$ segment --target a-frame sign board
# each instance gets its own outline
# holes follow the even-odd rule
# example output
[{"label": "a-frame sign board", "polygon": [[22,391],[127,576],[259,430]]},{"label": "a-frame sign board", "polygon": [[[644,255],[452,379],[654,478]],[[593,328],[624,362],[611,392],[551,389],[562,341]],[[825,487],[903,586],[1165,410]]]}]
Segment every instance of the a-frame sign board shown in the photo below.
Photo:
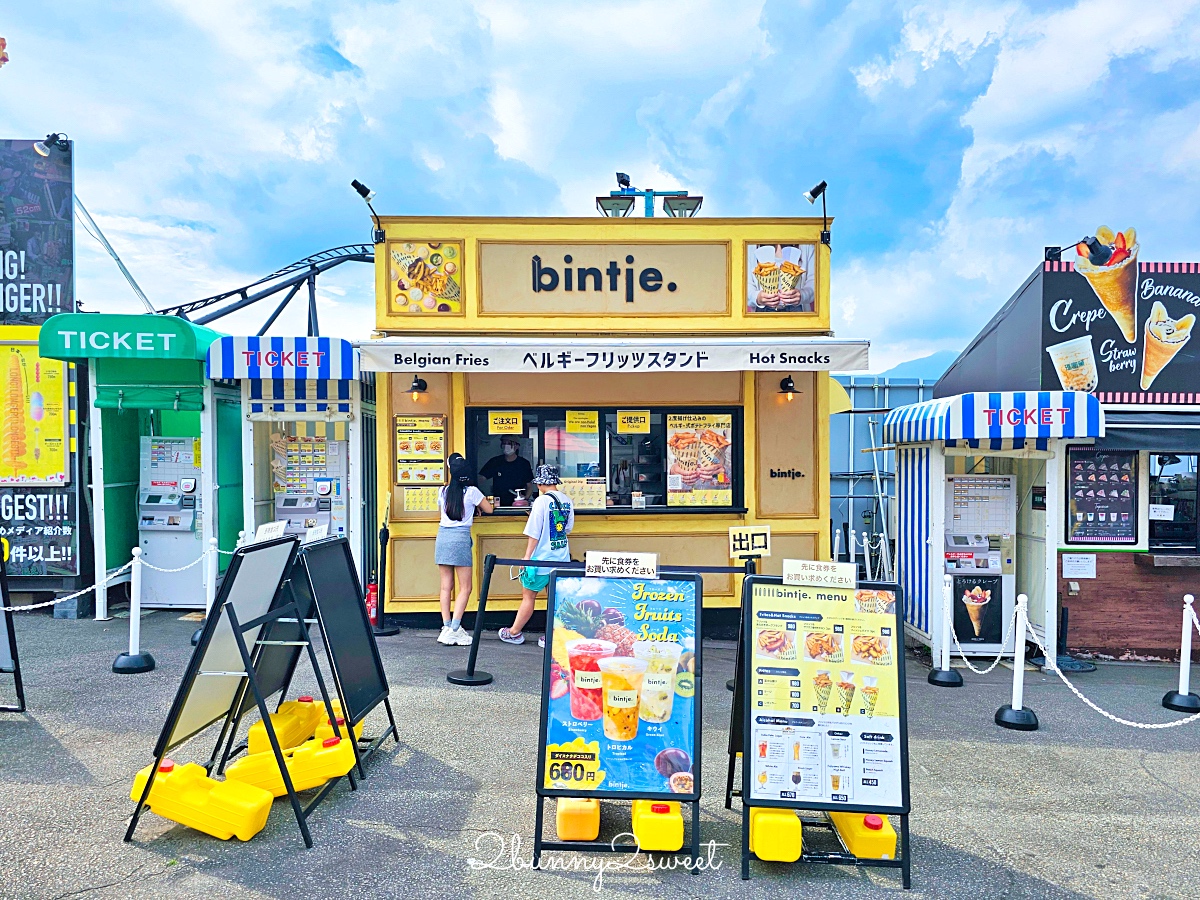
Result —
[{"label": "a-frame sign board", "polygon": [[8,542],[4,541],[3,551],[0,555],[0,604],[3,608],[4,633],[0,635],[0,673],[14,676],[17,704],[0,706],[0,712],[24,712],[26,708],[21,670],[11,607],[11,602],[7,578],[6,566],[8,551]]},{"label": "a-frame sign board", "polygon": [[[350,734],[373,709],[383,703],[390,725],[375,738],[365,737],[354,744],[358,774],[365,778],[363,763],[390,735],[398,742],[398,732],[390,702],[386,675],[362,597],[362,591],[348,541],[343,537],[331,537],[302,546],[281,589],[281,597],[296,603],[300,620],[317,625],[327,652],[334,685]],[[279,692],[279,704],[286,698],[301,652],[298,621],[281,620],[271,623],[256,666],[260,689],[267,698]],[[241,718],[257,705],[253,693],[245,691],[236,708],[236,714],[227,722],[214,755],[215,771],[221,773],[230,758],[245,748],[235,744]]]},{"label": "a-frame sign board", "polygon": [[[334,715],[306,623],[293,596],[280,592],[298,551],[299,539],[291,536],[244,546],[236,550],[200,636],[154,750],[155,760],[124,839],[130,842],[151,791],[157,772],[167,753],[221,720],[227,726],[247,689],[254,698],[306,847],[313,845],[306,819],[341,779],[336,777],[325,783],[305,807],[294,789],[255,668],[265,648],[284,643],[263,635],[273,623],[295,624],[297,640],[287,645],[306,648],[328,716]],[[347,776],[353,790],[357,785],[352,772]],[[335,723],[334,735],[341,736]]]}]

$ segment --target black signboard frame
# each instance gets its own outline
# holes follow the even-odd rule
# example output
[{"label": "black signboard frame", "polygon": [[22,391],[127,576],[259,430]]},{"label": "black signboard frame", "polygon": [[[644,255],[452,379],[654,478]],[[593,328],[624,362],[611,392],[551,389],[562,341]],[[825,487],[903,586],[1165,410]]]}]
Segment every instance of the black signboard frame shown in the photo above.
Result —
[{"label": "black signboard frame", "polygon": [[[702,643],[703,577],[694,570],[682,567],[660,567],[658,574],[660,580],[691,581],[695,587],[695,647],[693,727],[693,791],[689,794],[666,792],[587,791],[544,788],[553,645],[556,586],[561,570],[552,568],[547,594],[545,647],[539,713],[539,736],[537,766],[535,830],[533,864],[537,866],[544,851],[568,850],[590,852],[641,852],[637,842],[619,843],[612,841],[547,841],[542,837],[545,823],[544,806],[546,798],[576,797],[630,801],[640,799],[671,801],[691,806],[690,841],[684,845],[690,848],[690,872],[699,873],[700,845],[700,808],[703,724],[702,705],[703,688]],[[586,577],[577,568],[561,572],[564,577],[578,578]],[[738,572],[742,570],[705,567],[704,572],[725,571]]]},{"label": "black signboard frame", "polygon": [[0,706],[0,712],[24,713],[26,709],[26,704],[14,623],[10,605],[10,598],[5,553],[0,553],[0,604],[3,608],[5,633],[0,638],[6,642],[3,649],[7,651],[0,660],[0,673],[13,675],[17,701],[15,705]]},{"label": "black signboard frame", "polygon": [[[752,757],[752,733],[747,721],[752,709],[749,693],[753,684],[754,653],[739,645],[740,664],[734,693],[741,696],[741,752],[743,760],[741,786],[742,814],[742,880],[750,878],[750,811],[752,807],[781,808],[808,811],[877,813],[897,816],[900,820],[900,858],[895,860],[865,859],[854,856],[843,845],[843,852],[802,852],[799,862],[901,869],[904,889],[911,887],[911,873],[908,817],[911,812],[905,659],[901,639],[896,651],[901,782],[901,806],[880,808],[852,804],[756,799],[751,802],[751,767],[745,763]],[[741,602],[741,645],[753,632],[753,588],[758,585],[783,586],[783,579],[779,576],[755,575],[744,578]],[[895,592],[896,635],[902,638],[904,631],[902,590],[897,583],[857,582],[857,588]],[[823,818],[819,821],[803,820],[808,826],[835,828]]]},{"label": "black signboard frame", "polygon": [[[1074,546],[1136,547],[1140,539],[1140,488],[1139,453],[1135,450],[1119,450],[1097,449],[1092,446],[1068,446],[1066,456],[1064,519],[1064,544]],[[1127,457],[1131,464],[1129,488],[1131,492],[1130,507],[1131,536],[1118,539],[1108,539],[1092,536],[1077,537],[1073,535],[1072,518],[1075,501],[1073,494],[1073,466],[1076,461],[1089,462],[1088,457],[1095,459],[1101,457]]]}]

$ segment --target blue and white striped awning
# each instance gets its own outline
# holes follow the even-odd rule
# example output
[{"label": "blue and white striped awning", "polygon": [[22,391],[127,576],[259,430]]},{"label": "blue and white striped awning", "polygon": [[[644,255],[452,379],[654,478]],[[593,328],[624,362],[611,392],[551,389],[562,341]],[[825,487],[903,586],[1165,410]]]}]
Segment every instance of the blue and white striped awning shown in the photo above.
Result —
[{"label": "blue and white striped awning", "polygon": [[884,419],[883,440],[890,444],[934,443],[943,442],[948,446],[961,445],[994,449],[1019,448],[1032,444],[1044,450],[1050,438],[1103,438],[1105,430],[1103,409],[1095,396],[1079,392],[1047,391],[1031,392],[975,392],[908,405],[891,410]]},{"label": "blue and white striped awning", "polygon": [[287,337],[223,336],[209,346],[206,363],[206,374],[209,379],[253,379],[327,381],[356,379],[359,374],[358,357],[349,341],[326,337]]}]

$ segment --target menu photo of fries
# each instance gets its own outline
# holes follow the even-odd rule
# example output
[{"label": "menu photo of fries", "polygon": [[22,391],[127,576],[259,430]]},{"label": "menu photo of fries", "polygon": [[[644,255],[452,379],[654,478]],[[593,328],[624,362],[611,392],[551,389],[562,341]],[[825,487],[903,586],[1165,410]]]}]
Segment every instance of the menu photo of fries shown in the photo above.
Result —
[{"label": "menu photo of fries", "polygon": [[814,632],[805,634],[805,657],[810,660],[821,662],[840,662],[844,660],[843,642],[842,635],[825,632]]},{"label": "menu photo of fries", "polygon": [[874,635],[857,635],[852,638],[852,662],[873,665],[890,665],[892,660],[890,650],[891,638]]},{"label": "menu photo of fries", "polygon": [[757,631],[756,643],[757,651],[759,655],[781,660],[794,660],[796,656],[795,633],[788,631],[768,628]]}]

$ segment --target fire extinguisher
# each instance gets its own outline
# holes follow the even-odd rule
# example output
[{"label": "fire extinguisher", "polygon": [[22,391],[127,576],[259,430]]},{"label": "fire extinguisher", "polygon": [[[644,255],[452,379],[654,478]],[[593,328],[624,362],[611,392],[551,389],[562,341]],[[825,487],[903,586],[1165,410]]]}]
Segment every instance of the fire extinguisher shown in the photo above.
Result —
[{"label": "fire extinguisher", "polygon": [[376,626],[379,624],[378,617],[378,586],[371,582],[367,587],[365,601],[366,609],[371,623]]}]

